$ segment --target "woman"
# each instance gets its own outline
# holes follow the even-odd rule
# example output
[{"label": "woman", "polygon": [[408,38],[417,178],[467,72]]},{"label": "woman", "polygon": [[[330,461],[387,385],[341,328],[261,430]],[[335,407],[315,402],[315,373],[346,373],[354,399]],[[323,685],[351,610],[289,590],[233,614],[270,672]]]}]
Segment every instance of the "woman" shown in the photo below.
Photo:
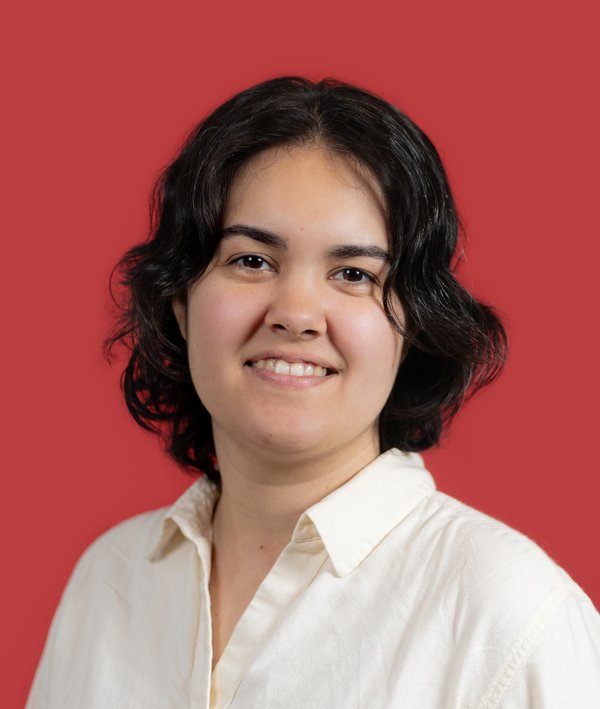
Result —
[{"label": "woman", "polygon": [[597,707],[600,703],[600,621],[588,597],[539,548],[518,533],[437,491],[417,452],[434,445],[463,400],[498,375],[505,357],[505,333],[494,312],[467,293],[451,274],[459,224],[444,171],[433,145],[405,115],[370,93],[329,79],[317,84],[298,78],[280,78],[252,87],[223,104],[197,128],[158,185],[152,238],[129,252],[121,263],[130,295],[119,327],[107,345],[128,341],[132,349],[123,381],[127,405],[139,424],[164,436],[169,454],[184,467],[205,473],[172,507],[140,515],[108,531],[89,548],[78,563],[57,612],[27,706],[31,708],[175,707]]}]

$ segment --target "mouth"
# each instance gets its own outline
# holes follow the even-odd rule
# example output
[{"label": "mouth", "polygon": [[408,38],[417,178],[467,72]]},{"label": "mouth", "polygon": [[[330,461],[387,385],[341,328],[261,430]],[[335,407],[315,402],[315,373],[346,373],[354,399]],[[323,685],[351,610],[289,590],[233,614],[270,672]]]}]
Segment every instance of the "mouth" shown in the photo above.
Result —
[{"label": "mouth", "polygon": [[301,377],[308,377],[323,378],[337,373],[337,370],[319,365],[315,363],[304,361],[290,361],[282,359],[267,358],[246,361],[245,365],[250,367],[284,376]]}]

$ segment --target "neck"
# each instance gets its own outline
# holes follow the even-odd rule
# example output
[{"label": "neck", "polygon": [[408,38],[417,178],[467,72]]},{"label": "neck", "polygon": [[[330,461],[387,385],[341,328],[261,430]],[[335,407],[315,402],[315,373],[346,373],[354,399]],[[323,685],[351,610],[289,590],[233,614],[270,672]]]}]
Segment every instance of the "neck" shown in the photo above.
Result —
[{"label": "neck", "polygon": [[301,514],[312,505],[346,482],[379,454],[378,442],[371,436],[358,439],[343,449],[317,455],[298,454],[282,456],[265,449],[249,450],[247,443],[241,446],[230,440],[215,427],[214,433],[222,483],[222,491],[214,516],[214,539],[216,549],[224,548],[243,559],[252,554],[265,552],[275,557],[290,540],[294,528]]}]

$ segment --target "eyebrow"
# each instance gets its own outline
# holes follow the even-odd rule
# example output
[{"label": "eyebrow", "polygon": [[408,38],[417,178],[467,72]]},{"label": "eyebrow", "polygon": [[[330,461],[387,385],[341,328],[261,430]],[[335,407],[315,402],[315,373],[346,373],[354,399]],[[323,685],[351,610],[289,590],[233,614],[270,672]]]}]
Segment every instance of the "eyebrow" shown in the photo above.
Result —
[{"label": "eyebrow", "polygon": [[241,224],[236,224],[222,230],[222,238],[237,235],[243,235],[262,243],[284,249],[287,249],[287,242],[280,236],[268,231],[254,227]]},{"label": "eyebrow", "polygon": [[329,251],[328,255],[333,258],[338,258],[342,259],[347,258],[364,257],[378,259],[390,264],[391,259],[389,253],[385,250],[375,245],[368,245],[350,244],[337,246]]},{"label": "eyebrow", "polygon": [[[349,258],[364,257],[377,259],[389,264],[391,260],[390,255],[385,249],[375,245],[349,244],[336,246],[329,250],[327,255],[331,258]],[[242,235],[265,244],[283,249],[287,249],[287,241],[282,237],[269,231],[248,225],[236,224],[225,228],[222,232],[222,238],[237,235]]]}]

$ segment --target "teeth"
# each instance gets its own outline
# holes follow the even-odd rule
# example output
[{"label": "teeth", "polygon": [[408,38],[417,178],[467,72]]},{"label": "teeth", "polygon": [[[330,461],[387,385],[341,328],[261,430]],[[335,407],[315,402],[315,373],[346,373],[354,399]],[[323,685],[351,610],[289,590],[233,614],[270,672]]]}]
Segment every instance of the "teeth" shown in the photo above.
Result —
[{"label": "teeth", "polygon": [[282,360],[277,360],[275,363],[275,373],[284,375],[288,375],[290,372],[290,365],[286,361]]},{"label": "teeth", "polygon": [[268,371],[274,372],[278,374],[300,377],[309,377],[307,376],[324,377],[327,373],[327,369],[318,365],[306,364],[302,362],[288,362],[284,360],[266,359],[254,361],[251,366]]}]

